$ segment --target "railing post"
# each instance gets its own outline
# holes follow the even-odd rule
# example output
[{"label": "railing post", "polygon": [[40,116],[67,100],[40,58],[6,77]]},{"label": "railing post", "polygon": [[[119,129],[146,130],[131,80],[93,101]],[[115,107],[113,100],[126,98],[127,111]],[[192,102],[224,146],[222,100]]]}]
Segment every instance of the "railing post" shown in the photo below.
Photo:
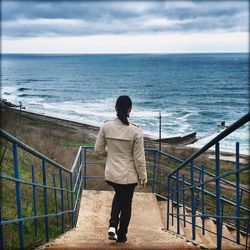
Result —
[{"label": "railing post", "polygon": [[241,190],[240,193],[240,202],[241,204],[242,200],[244,190],[243,189],[239,189]]},{"label": "railing post", "polygon": [[192,217],[192,239],[195,240],[196,238],[196,233],[195,229],[196,217],[195,218],[196,213],[195,204],[194,187],[193,188],[194,184],[194,173],[193,160],[190,165],[190,169],[191,183],[191,201]]},{"label": "railing post", "polygon": [[204,219],[205,213],[205,206],[204,201],[205,203],[204,194],[204,166],[202,163],[201,170],[201,184],[202,182],[201,189],[202,189],[201,192],[201,200],[202,216],[202,234],[205,235],[205,217]]},{"label": "railing post", "polygon": [[59,169],[60,179],[61,196],[61,213],[62,211],[61,220],[62,220],[61,225],[61,232],[64,233],[64,193],[62,189],[63,189],[63,178],[62,169]]},{"label": "railing post", "polygon": [[224,202],[222,199],[221,204],[221,219],[220,224],[221,222],[220,227],[221,235],[222,237],[223,229],[223,222],[224,208]]},{"label": "railing post", "polygon": [[56,187],[55,176],[53,173],[52,177],[53,175],[53,181],[54,193],[55,207],[55,211],[57,215],[56,216],[56,220],[57,228],[59,226],[58,215],[58,211],[57,196],[57,192]]},{"label": "railing post", "polygon": [[221,220],[220,215],[221,217],[220,208],[221,207],[220,200],[221,200],[220,195],[220,178],[219,180],[220,174],[220,149],[218,141],[215,146],[215,152],[216,156],[215,157],[216,161],[215,165],[216,163],[216,218],[217,236],[217,249],[220,250],[221,250],[221,237],[222,239],[221,230]]},{"label": "railing post", "polygon": [[179,236],[180,232],[180,218],[179,203],[179,173],[177,170],[176,175],[176,190],[177,194],[176,192],[177,212],[177,233]]},{"label": "railing post", "polygon": [[[200,189],[197,189],[197,201],[196,206],[199,207],[200,195]],[[198,171],[199,173],[199,177],[198,182],[200,185],[201,181],[201,174],[202,176],[201,170],[202,172],[201,167]]]},{"label": "railing post", "polygon": [[185,177],[183,173],[182,175],[182,190],[183,188],[182,193],[182,197],[183,211],[183,215],[184,227],[186,227],[186,216],[185,201],[185,189],[184,191],[185,185]]},{"label": "railing post", "polygon": [[[3,233],[3,227],[1,223],[0,228],[0,249],[4,249]],[[2,222],[2,199],[0,199],[0,222]]]},{"label": "railing post", "polygon": [[84,190],[88,189],[87,188],[87,154],[86,150],[87,150],[85,146],[84,148]]},{"label": "railing post", "polygon": [[[68,185],[68,181],[66,178],[66,183],[67,197],[67,210],[69,211],[70,210],[69,199],[69,192]],[[67,216],[68,214],[68,221],[70,225],[70,215],[68,211]]]},{"label": "railing post", "polygon": [[239,150],[239,142],[236,142],[236,176],[236,218],[237,216],[236,223],[236,240],[237,244],[240,244],[240,220],[239,222],[240,214],[240,198],[241,200],[240,193],[240,181],[239,170],[240,168],[239,163],[240,159]]},{"label": "railing post", "polygon": [[170,199],[170,177],[167,177],[168,181],[168,185],[167,196],[168,197],[167,204],[167,230],[169,230],[169,213]]},{"label": "railing post", "polygon": [[155,191],[155,184],[156,170],[156,150],[154,150],[154,155],[153,170],[153,178],[152,193],[156,192]]},{"label": "railing post", "polygon": [[[33,184],[32,186],[33,200],[33,207],[34,211],[33,213],[35,218],[34,219],[34,228],[35,236],[37,236],[37,217],[36,219],[37,214],[36,201],[36,188]],[[35,174],[34,165],[33,162],[31,166],[32,172],[32,183],[35,184]]]},{"label": "railing post", "polygon": [[173,206],[174,202],[173,204],[174,200],[174,183],[172,180],[171,185],[172,183],[171,188],[171,202],[172,200],[171,205],[171,211],[172,223],[172,227],[174,224],[174,210]]},{"label": "railing post", "polygon": [[71,195],[71,203],[72,217],[72,227],[74,227],[74,215],[75,211],[73,211],[74,209],[74,200],[73,185],[73,173],[71,173],[70,176],[70,181]]},{"label": "railing post", "polygon": [[[80,180],[82,180],[82,147],[81,148],[80,159],[78,160],[80,160],[78,168],[78,173],[80,171]],[[86,154],[84,157],[86,160],[86,167],[85,171],[87,171],[87,151]],[[86,180],[86,189],[87,187],[87,172],[85,172],[86,174],[85,178]],[[82,185],[82,181],[81,182],[81,187]],[[81,171],[79,170],[81,169]]]},{"label": "railing post", "polygon": [[249,218],[247,221],[247,229],[246,234],[245,245],[245,249],[246,249],[250,248],[248,247],[249,239],[249,225],[250,227]]},{"label": "railing post", "polygon": [[[22,219],[22,206],[21,199],[20,184],[19,182],[15,182],[16,186],[16,195],[17,207],[18,219]],[[17,144],[14,143],[13,146],[13,151],[14,169],[14,174],[16,179],[19,179],[19,175],[18,160],[17,148]],[[24,245],[23,228],[23,222],[21,221],[18,222],[19,239],[20,245],[20,249],[24,249]]]},{"label": "railing post", "polygon": [[47,201],[48,203],[47,197],[46,176],[46,162],[43,158],[42,163],[43,180],[44,190],[44,213],[46,217],[45,218],[45,226],[46,240],[48,243],[49,239],[49,232],[48,219],[47,214],[48,216],[48,205]]},{"label": "railing post", "polygon": [[81,148],[80,146],[81,150],[79,158],[79,163],[78,172],[82,164],[82,145]]}]

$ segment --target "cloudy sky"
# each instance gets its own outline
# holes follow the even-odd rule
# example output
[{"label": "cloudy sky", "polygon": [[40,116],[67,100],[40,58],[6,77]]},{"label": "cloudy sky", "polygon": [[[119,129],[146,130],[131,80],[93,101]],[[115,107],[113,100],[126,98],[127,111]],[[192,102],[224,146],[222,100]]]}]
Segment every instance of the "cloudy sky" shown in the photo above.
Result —
[{"label": "cloudy sky", "polygon": [[249,4],[247,0],[223,1],[185,1],[175,0],[169,1],[81,1],[74,0],[62,1],[58,0],[48,1],[1,0],[1,13],[1,32],[2,52],[15,53],[19,52],[24,53],[169,53],[212,52],[248,52],[249,10]]}]

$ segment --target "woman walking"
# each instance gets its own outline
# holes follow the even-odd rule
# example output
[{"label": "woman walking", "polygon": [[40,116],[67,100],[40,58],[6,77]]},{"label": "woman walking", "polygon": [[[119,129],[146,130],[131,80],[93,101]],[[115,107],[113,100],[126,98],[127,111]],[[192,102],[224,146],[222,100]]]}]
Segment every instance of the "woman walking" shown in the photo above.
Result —
[{"label": "woman walking", "polygon": [[131,209],[134,190],[138,183],[139,182],[141,188],[145,187],[147,180],[143,135],[141,129],[136,125],[128,121],[128,118],[132,108],[132,100],[127,96],[121,96],[117,99],[116,104],[117,118],[106,122],[101,126],[95,145],[95,153],[107,157],[105,169],[105,179],[108,184],[114,188],[115,194],[113,199],[108,234],[109,239],[119,242],[126,242],[128,237],[126,237],[131,216]]}]

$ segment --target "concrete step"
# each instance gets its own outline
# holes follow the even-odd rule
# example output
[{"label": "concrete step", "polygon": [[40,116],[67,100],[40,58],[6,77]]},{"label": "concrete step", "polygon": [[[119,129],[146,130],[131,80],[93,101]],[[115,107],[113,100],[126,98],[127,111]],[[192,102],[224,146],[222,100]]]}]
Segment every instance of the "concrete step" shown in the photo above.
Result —
[{"label": "concrete step", "polygon": [[245,234],[240,235],[242,236],[242,241],[240,241],[241,243],[248,246],[248,249],[250,249],[250,235],[246,236],[248,235]]},{"label": "concrete step", "polygon": [[[196,238],[194,242],[192,239],[192,232],[191,217],[186,217],[186,224],[184,227],[183,214],[183,208],[181,205],[179,210],[180,214],[180,236],[184,236],[189,240],[203,248],[212,249],[217,249],[217,238],[216,231],[217,231],[215,222],[211,219],[207,217],[204,221],[205,227],[204,228],[212,232],[205,231],[205,235],[202,234],[202,228],[197,227],[196,230]],[[238,245],[232,241],[222,238],[222,249],[243,249],[243,247]],[[167,201],[158,201],[161,212],[165,228],[166,227],[167,217]],[[229,239],[236,240],[236,233],[232,233],[225,224],[222,230],[223,236]],[[173,231],[173,232],[177,233],[177,218],[174,218],[172,226],[172,218],[170,218],[170,223],[169,230]],[[196,217],[196,224],[201,227],[202,227],[202,220],[200,217]],[[177,214],[176,204],[173,204],[173,209],[175,214]],[[241,234],[241,243],[247,241]],[[172,208],[172,201],[170,201],[170,212],[172,211],[171,206]],[[192,212],[187,212],[186,209],[184,214],[188,215]]]},{"label": "concrete step", "polygon": [[197,249],[197,247],[192,244],[187,242],[183,239],[181,239],[175,234],[162,230],[163,226],[160,210],[155,195],[151,193],[135,193],[133,200],[132,216],[129,228],[128,239],[127,244],[114,242],[107,239],[108,224],[111,206],[114,192],[106,191],[83,191],[77,225],[75,228],[62,235],[58,238],[40,248],[41,249],[125,249],[175,249]]},{"label": "concrete step", "polygon": [[[222,242],[222,247],[225,249],[245,249],[239,245],[238,245],[235,243],[225,239],[223,239]],[[226,225],[223,225],[222,230],[222,235],[227,238],[230,239],[235,240],[235,238],[231,233]]]},{"label": "concrete step", "polygon": [[[205,228],[212,232],[215,232],[215,234],[211,233],[209,233],[211,238],[212,238],[213,242],[217,243],[217,236],[216,232],[217,232],[216,224],[213,219],[207,218],[205,220]],[[222,249],[226,249],[224,250],[231,249],[242,249],[242,247],[233,242],[232,242],[229,240],[222,238]],[[223,225],[222,232],[222,234],[223,236],[233,240],[232,236],[229,231],[227,227],[228,226]],[[206,233],[207,235],[207,232]]]},{"label": "concrete step", "polygon": [[[231,235],[231,238],[235,240],[235,242],[237,238],[236,233],[236,229],[231,227],[232,226],[227,226],[228,229]],[[245,244],[245,241],[242,233],[240,233],[240,243]]]},{"label": "concrete step", "polygon": [[[192,239],[192,217],[186,217],[186,225],[184,228],[184,221],[181,221],[181,223],[183,226],[185,234],[187,238]],[[202,233],[201,234],[201,229],[197,228],[196,229],[196,236],[194,241],[195,243],[200,245],[201,244],[205,244],[202,239],[201,235]],[[192,214],[186,210],[185,214],[188,215]],[[198,225],[198,221],[200,220],[200,218],[196,218],[196,222]],[[183,214],[183,210],[182,208],[182,212]]]},{"label": "concrete step", "polygon": [[[167,226],[167,202],[165,201],[158,201],[159,209],[160,207],[161,216],[164,227],[165,229]],[[177,218],[173,217],[173,222],[171,216],[169,223],[169,230],[173,232],[177,232],[177,228],[176,226]],[[185,235],[184,231],[183,230],[182,225],[180,228],[180,235]],[[173,207],[173,212],[176,213],[177,213],[176,209],[177,208]],[[172,203],[170,200],[170,208],[172,207]],[[172,211],[171,209],[170,212]]]}]

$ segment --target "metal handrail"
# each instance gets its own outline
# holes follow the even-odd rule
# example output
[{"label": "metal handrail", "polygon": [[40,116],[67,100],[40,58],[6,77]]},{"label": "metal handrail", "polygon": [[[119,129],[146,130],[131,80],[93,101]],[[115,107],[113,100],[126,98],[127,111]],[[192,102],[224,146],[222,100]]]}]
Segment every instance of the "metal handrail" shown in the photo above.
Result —
[{"label": "metal handrail", "polygon": [[[220,248],[222,238],[238,244],[245,247],[245,243],[239,240],[239,233],[247,230],[244,225],[240,225],[240,221],[249,221],[249,216],[241,216],[237,213],[235,216],[230,213],[228,214],[218,213],[218,204],[221,202],[229,205],[239,212],[244,211],[249,212],[249,207],[244,205],[241,202],[239,198],[239,194],[237,194],[235,200],[237,201],[227,199],[219,195],[220,190],[218,181],[224,182],[226,184],[232,186],[237,190],[245,191],[248,196],[250,194],[249,190],[240,187],[238,180],[235,185],[224,178],[230,175],[237,175],[248,170],[248,167],[239,168],[239,151],[236,155],[236,169],[225,173],[218,174],[218,170],[215,175],[204,170],[204,166],[198,167],[193,164],[192,160],[204,152],[200,151],[192,156],[186,161],[182,161],[179,159],[164,152],[162,152],[156,149],[145,148],[145,151],[152,153],[153,161],[146,167],[150,167],[152,174],[152,180],[150,177],[149,181],[152,185],[152,192],[159,192],[154,187],[163,187],[163,190],[168,190],[167,200],[172,199],[169,195],[177,195],[191,189],[200,192],[202,196],[209,195],[213,200],[216,199],[216,205],[212,207],[217,210],[213,212],[210,211],[210,204],[201,199],[202,206],[201,210],[201,214],[197,215],[198,207],[196,207],[193,197],[197,197],[194,193],[192,194],[191,205],[192,214],[187,215],[180,213],[177,208],[177,213],[173,214],[167,210],[167,219],[170,216],[175,216],[179,222],[181,216],[185,217],[191,217],[192,219],[192,238],[195,239],[195,231],[197,227],[203,230],[201,231],[212,232],[207,228],[205,226],[204,219],[208,217],[216,220],[218,230],[211,233],[217,235],[217,244],[219,250]],[[177,183],[182,183],[182,180],[178,177],[167,175],[167,171],[157,163],[157,154],[168,157],[172,160],[174,160],[194,170],[202,172],[203,180],[200,180],[197,184],[194,182],[194,178],[191,178],[191,183],[189,183],[183,179],[186,187],[182,188],[181,186],[175,190],[169,192],[170,188],[166,186],[169,184],[169,179],[173,179]],[[201,149],[205,152],[216,140],[220,140],[244,124],[249,121],[249,114],[247,114],[228,129],[224,131]],[[230,239],[220,231],[223,224],[236,228],[237,236],[237,240]],[[159,170],[165,173],[168,179],[168,183],[157,179],[156,172]],[[216,181],[216,192],[204,189],[204,185]],[[202,218],[202,226],[197,225],[195,221],[196,216]],[[84,186],[86,189],[86,179],[99,178],[96,176],[84,176]],[[87,149],[93,149],[93,146],[84,147],[85,156]],[[207,174],[210,178],[205,180],[203,174]],[[178,209],[179,205],[179,198],[176,197],[177,200],[176,205]],[[177,229],[177,233],[180,232],[180,226],[178,222]],[[87,159],[84,163],[84,169],[86,169],[87,163]],[[218,168],[218,159],[216,156],[216,165]],[[205,204],[207,209],[209,205],[208,211],[204,210]],[[174,173],[178,172],[179,169],[175,169]],[[236,220],[236,223],[231,223],[232,220]],[[218,147],[216,150],[216,155],[218,155]],[[95,163],[92,160],[91,163]],[[180,164],[177,168],[181,166]],[[183,207],[185,206],[183,202]]]},{"label": "metal handrail", "polygon": [[[201,190],[200,186],[213,182],[216,178],[216,176],[204,170],[204,173],[209,175],[213,177],[215,177],[215,179],[210,179],[198,184],[194,185],[193,184],[193,188],[197,188],[196,189],[201,191]],[[145,148],[145,151],[148,152],[158,153],[171,158],[172,159],[176,160],[181,161],[181,160],[175,157],[164,152],[157,150],[159,149]],[[222,181],[225,181],[227,184],[235,186],[231,182],[227,183],[227,180],[226,180],[222,178],[235,173],[237,172],[234,170],[228,173],[224,173],[221,177],[223,177],[219,179]],[[189,182],[185,181],[184,183],[189,187],[184,188],[180,188],[178,191],[172,192],[174,194],[178,192],[190,189],[191,184]],[[221,200],[231,205],[236,206],[236,203],[222,197]],[[204,190],[204,193],[213,197],[216,197],[216,195],[210,191]],[[247,211],[250,211],[250,209],[241,205],[240,204],[240,208]],[[163,172],[167,172],[166,171],[165,169],[158,166],[156,168]],[[93,146],[84,146],[84,149],[92,149],[95,147]],[[240,172],[245,171],[249,168],[247,167],[244,168],[239,171]],[[239,189],[241,189],[248,193],[250,193],[249,190],[241,188]],[[201,170],[199,168],[194,166],[197,170]],[[177,178],[172,176],[171,178],[175,179]],[[155,179],[154,182],[157,182]],[[182,182],[182,180],[179,181]]]},{"label": "metal handrail", "polygon": [[17,144],[17,146],[18,146],[28,152],[41,159],[44,160],[52,165],[69,173],[73,172],[72,171],[57,163],[51,159],[42,154],[31,147],[22,142],[2,129],[0,129],[0,136],[1,136],[11,142]]},{"label": "metal handrail", "polygon": [[[174,160],[183,162],[185,162],[173,156],[166,153],[153,148],[145,148],[145,151],[148,152],[158,153],[165,156],[169,157]],[[204,174],[207,174],[211,176],[211,177],[215,177],[215,179],[210,179],[201,183],[192,186],[197,189],[201,191],[201,190],[200,186],[213,182],[216,178],[217,177],[213,174],[204,170]],[[235,185],[234,184],[229,182],[225,179],[222,178],[235,173],[236,171],[233,170],[228,173],[223,174],[220,179],[221,181],[225,181],[225,183],[231,185],[235,187]],[[185,181],[184,183],[189,187],[182,189],[182,188],[175,192],[171,192],[174,194],[180,191],[182,191],[190,189],[191,184],[190,183]],[[236,206],[236,203],[222,197],[221,200],[231,205]],[[210,191],[204,190],[204,193],[213,197],[216,197],[216,195]],[[94,146],[83,146],[84,150],[89,149],[94,149]],[[250,211],[250,208],[247,208],[241,205],[240,204],[240,208],[244,209],[242,210]],[[159,171],[166,172],[166,171],[167,170],[158,166],[156,168],[161,170]],[[248,193],[250,193],[250,191],[246,189],[240,187],[240,189]],[[250,167],[246,167],[242,169],[239,172],[245,171]],[[193,165],[194,169],[200,170],[201,169]],[[170,178],[176,179],[176,177],[171,176]],[[155,179],[154,182],[157,182]]]},{"label": "metal handrail", "polygon": [[[182,164],[183,162],[184,164],[184,161],[178,158],[166,153],[167,152],[160,151],[157,149],[155,149],[145,148],[146,151],[156,151],[161,155],[168,157],[171,159],[176,161]],[[229,185],[233,187],[235,187],[237,186],[233,183],[225,179],[221,178],[220,180]],[[204,173],[208,175],[208,176],[215,177],[215,174],[209,172],[205,170],[204,169]],[[250,194],[250,191],[243,187],[240,187],[240,191],[241,190],[245,192]],[[197,170],[201,171],[201,168],[197,166],[194,165],[193,167],[196,171]],[[190,163],[187,163],[188,166],[190,166]]]},{"label": "metal handrail", "polygon": [[[82,187],[82,146],[80,146],[71,169],[66,168],[27,145],[0,128],[0,136],[13,144],[13,156],[15,177],[9,176],[3,173],[0,173],[0,179],[12,181],[16,183],[17,219],[8,220],[4,220],[1,213],[1,202],[0,205],[0,248],[3,249],[3,225],[17,223],[18,226],[20,249],[24,249],[24,239],[23,222],[34,220],[35,234],[37,236],[37,226],[38,228],[37,220],[43,218],[44,220],[46,241],[49,241],[49,228],[48,217],[56,217],[58,228],[58,217],[61,216],[61,226],[62,234],[64,231],[64,215],[68,213],[70,219],[71,227],[75,226],[77,221],[79,204]],[[32,169],[32,181],[24,180],[20,178],[19,173],[18,156],[17,149],[18,147],[38,158],[42,160],[42,173],[43,179],[42,184],[35,181],[35,175],[33,162],[31,165]],[[20,193],[20,184],[24,184],[32,187],[33,196],[34,216],[23,216],[22,211],[22,201]],[[59,187],[55,185],[55,177],[53,173],[53,186],[46,182],[46,165],[47,163],[52,165],[57,170],[59,170],[59,176],[60,180]],[[36,200],[36,193],[35,188],[42,188],[44,192],[44,214],[40,215],[37,215]],[[48,201],[47,190],[54,191],[56,213],[49,213],[48,206]],[[58,211],[57,192],[61,194],[61,211]],[[67,174],[69,179],[63,180],[63,173]],[[64,205],[64,193],[67,201],[69,206]],[[70,186],[68,190],[68,182]],[[63,209],[67,207],[69,209]]]},{"label": "metal handrail", "polygon": [[[184,221],[184,228],[185,226],[185,198],[186,194],[185,191],[189,191],[188,195],[190,196],[189,200],[191,205],[191,211],[192,239],[196,240],[196,226],[197,228],[196,220],[198,208],[197,203],[200,192],[201,194],[201,204],[202,234],[204,235],[206,230],[205,227],[204,219],[208,216],[206,212],[204,196],[208,193],[214,199],[215,205],[214,207],[215,211],[209,216],[215,218],[216,220],[217,249],[221,250],[222,244],[222,238],[226,238],[223,234],[222,227],[224,223],[228,223],[236,229],[236,240],[232,240],[239,245],[243,245],[240,239],[240,229],[242,228],[248,234],[249,225],[241,225],[242,218],[241,213],[244,211],[249,212],[249,207],[242,204],[242,191],[240,195],[240,190],[245,192],[249,196],[250,192],[247,190],[240,189],[240,173],[243,172],[249,171],[249,166],[240,169],[240,161],[239,142],[236,142],[235,169],[224,173],[221,172],[220,165],[220,141],[227,136],[245,124],[250,121],[250,113],[248,113],[238,120],[210,141],[199,150],[183,162],[168,175],[168,192],[167,196],[168,200],[167,209],[167,228],[169,228],[170,220],[172,216],[172,225],[173,223],[173,203],[172,206],[172,213],[170,210],[170,200],[176,200],[177,213],[176,214],[177,224],[176,222],[177,230],[177,234],[180,234],[180,220],[183,215]],[[206,151],[213,146],[215,146],[215,175],[208,174],[213,177],[205,181],[204,175],[208,171],[204,171],[204,165],[202,165],[200,169],[194,166],[194,160]],[[221,186],[220,182],[226,181],[228,185],[232,185],[231,183],[223,179],[224,178],[231,175],[235,176],[235,199],[234,197],[235,202],[224,198],[221,193]],[[224,215],[224,204],[229,204],[233,206],[232,212],[236,215],[232,218],[236,221],[231,224],[232,215]],[[185,167],[189,167],[190,173],[189,183],[184,182],[186,178],[183,173],[180,179],[179,173]],[[207,190],[203,187],[210,182],[215,182],[215,193],[207,192]],[[198,184],[195,183],[194,169],[200,171],[200,175]],[[183,202],[183,214],[180,213],[180,202]],[[246,222],[250,220],[249,215],[245,217]],[[243,246],[247,247],[247,243]],[[183,197],[180,200],[179,196]]]},{"label": "metal handrail", "polygon": [[214,138],[205,145],[198,151],[192,155],[186,160],[182,163],[174,170],[168,175],[169,177],[174,174],[178,171],[182,169],[184,167],[189,163],[199,156],[211,147],[215,145],[216,143],[224,138],[228,135],[233,132],[240,127],[246,123],[250,121],[250,112],[249,112],[237,121],[227,128]]}]

